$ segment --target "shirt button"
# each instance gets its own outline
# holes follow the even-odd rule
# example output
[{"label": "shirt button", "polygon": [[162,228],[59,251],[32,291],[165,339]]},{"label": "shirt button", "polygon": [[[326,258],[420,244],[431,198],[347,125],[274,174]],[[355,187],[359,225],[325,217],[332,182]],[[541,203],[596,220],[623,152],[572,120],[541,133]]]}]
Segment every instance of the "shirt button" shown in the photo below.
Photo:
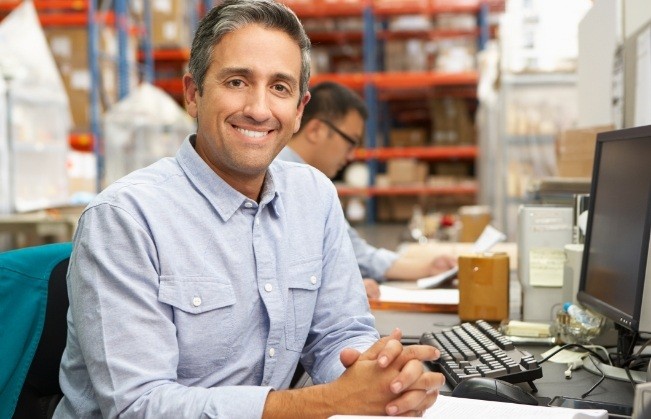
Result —
[{"label": "shirt button", "polygon": [[314,275],[310,277],[310,281],[312,284],[316,284],[317,282],[317,280],[316,275],[315,277]]},{"label": "shirt button", "polygon": [[257,216],[255,219],[255,224],[258,225],[260,224],[260,220]]},{"label": "shirt button", "polygon": [[270,348],[269,351],[269,355],[270,357],[274,357],[275,355],[275,350],[274,348]]},{"label": "shirt button", "polygon": [[192,301],[193,306],[197,307],[201,305],[202,301],[200,297],[194,297]]},{"label": "shirt button", "polygon": [[268,283],[266,283],[264,287],[265,291],[270,292],[274,289],[273,288],[272,284]]},{"label": "shirt button", "polygon": [[244,206],[247,208],[252,208],[253,206],[254,205],[250,202],[245,202]]}]

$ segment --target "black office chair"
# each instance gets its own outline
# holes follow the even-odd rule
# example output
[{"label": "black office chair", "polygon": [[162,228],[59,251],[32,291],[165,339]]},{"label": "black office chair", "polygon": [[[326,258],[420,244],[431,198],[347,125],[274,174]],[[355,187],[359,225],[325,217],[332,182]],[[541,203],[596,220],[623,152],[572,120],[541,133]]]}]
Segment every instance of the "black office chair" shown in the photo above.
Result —
[{"label": "black office chair", "polygon": [[0,417],[27,418],[51,418],[55,408],[62,396],[58,380],[60,360],[65,347],[67,331],[66,316],[68,305],[66,285],[66,276],[72,243],[59,243],[21,249],[0,253],[0,321],[3,325],[0,330]]}]

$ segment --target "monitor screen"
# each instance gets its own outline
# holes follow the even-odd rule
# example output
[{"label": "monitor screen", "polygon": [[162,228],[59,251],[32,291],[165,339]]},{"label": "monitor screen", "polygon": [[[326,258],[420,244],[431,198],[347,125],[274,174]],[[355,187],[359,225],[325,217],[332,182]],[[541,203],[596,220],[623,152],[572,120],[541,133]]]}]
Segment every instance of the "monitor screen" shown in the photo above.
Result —
[{"label": "monitor screen", "polygon": [[644,290],[647,273],[647,261],[649,250],[649,236],[651,209],[651,126],[646,126],[598,134],[596,148],[584,251],[578,300],[617,324],[635,332],[644,331],[639,329],[641,324],[646,327],[650,321],[643,303],[644,291],[650,292],[651,284]]}]

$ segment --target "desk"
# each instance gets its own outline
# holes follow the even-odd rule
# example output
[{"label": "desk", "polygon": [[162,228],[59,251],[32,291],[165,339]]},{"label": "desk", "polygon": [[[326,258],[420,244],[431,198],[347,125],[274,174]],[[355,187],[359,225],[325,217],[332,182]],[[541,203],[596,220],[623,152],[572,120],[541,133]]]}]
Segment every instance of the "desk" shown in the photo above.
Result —
[{"label": "desk", "polygon": [[12,241],[10,248],[18,248],[48,243],[70,241],[77,226],[77,221],[84,207],[66,207],[39,211],[28,213],[6,214],[0,215],[0,234],[5,233],[9,235]]},{"label": "desk", "polygon": [[[406,312],[378,310],[372,310],[373,314],[376,318],[376,327],[382,335],[389,334],[395,327],[399,327],[405,336],[418,336],[426,331],[438,331],[460,323],[458,316],[453,314]],[[538,389],[536,396],[552,398],[558,395],[563,395],[568,397],[579,398],[597,382],[600,377],[582,369],[575,370],[570,380],[564,378],[565,365],[548,362],[542,363],[543,377],[533,382]],[[634,391],[630,383],[608,379],[606,379],[585,399],[604,401],[628,405],[633,405]],[[547,346],[539,346],[517,345],[520,349],[528,351],[540,359],[542,353],[551,348]],[[523,382],[522,387],[529,389],[527,384]],[[449,385],[442,390],[450,391]]]}]

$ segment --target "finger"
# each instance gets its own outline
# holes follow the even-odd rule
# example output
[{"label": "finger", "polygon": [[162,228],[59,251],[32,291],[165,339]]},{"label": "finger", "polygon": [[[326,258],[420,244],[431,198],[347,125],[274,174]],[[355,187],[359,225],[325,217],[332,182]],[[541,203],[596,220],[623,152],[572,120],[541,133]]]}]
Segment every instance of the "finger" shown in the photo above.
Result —
[{"label": "finger", "polygon": [[393,416],[399,415],[404,416],[411,416],[416,413],[423,412],[434,404],[438,396],[438,391],[430,393],[423,390],[413,390],[404,393],[399,397],[388,403],[385,410],[388,415]]},{"label": "finger", "polygon": [[420,361],[432,361],[438,359],[440,356],[440,351],[436,348],[432,346],[428,345],[411,345],[404,347],[404,349],[398,358],[394,362],[394,366],[399,369],[402,369],[407,362],[413,359],[416,359]]},{"label": "finger", "polygon": [[390,386],[391,391],[395,394],[399,394],[400,392],[412,390],[422,390],[430,392],[439,390],[445,383],[445,378],[442,374],[428,371],[424,373],[422,365],[418,365],[420,361],[412,361],[405,366],[405,367],[391,383]]},{"label": "finger", "polygon": [[[404,348],[400,341],[395,339],[389,339],[386,344],[381,350],[377,358],[379,366],[382,368],[386,367],[391,364],[403,354]],[[405,362],[401,362],[396,368],[400,369]]]},{"label": "finger", "polygon": [[369,360],[376,360],[380,355],[388,343],[388,342],[395,341],[399,344],[399,342],[402,337],[402,333],[400,329],[396,328],[389,335],[381,338],[366,351],[362,355],[362,359]]},{"label": "finger", "polygon": [[340,360],[343,366],[346,368],[350,367],[352,364],[358,360],[361,354],[358,350],[351,348],[344,348],[340,353]]}]

